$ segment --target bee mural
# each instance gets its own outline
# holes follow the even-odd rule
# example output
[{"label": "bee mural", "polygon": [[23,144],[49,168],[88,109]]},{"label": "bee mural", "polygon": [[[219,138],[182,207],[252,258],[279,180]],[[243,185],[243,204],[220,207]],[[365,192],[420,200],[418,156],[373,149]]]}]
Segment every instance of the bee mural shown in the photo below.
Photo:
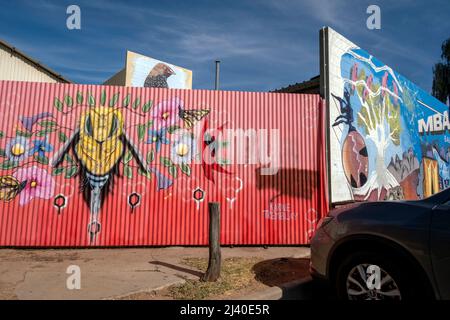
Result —
[{"label": "bee mural", "polygon": [[124,122],[122,114],[119,109],[109,107],[94,107],[82,113],[79,126],[56,154],[52,163],[52,167],[57,167],[63,160],[66,153],[73,151],[80,165],[81,189],[85,201],[89,204],[90,212],[90,221],[88,225],[88,231],[91,242],[95,242],[96,235],[100,232],[101,227],[100,220],[100,209],[104,198],[113,184],[114,176],[118,174],[118,165],[128,148],[140,167],[146,173],[152,173],[156,174],[159,189],[166,189],[173,183],[155,168],[148,167],[133,142],[124,130]]}]

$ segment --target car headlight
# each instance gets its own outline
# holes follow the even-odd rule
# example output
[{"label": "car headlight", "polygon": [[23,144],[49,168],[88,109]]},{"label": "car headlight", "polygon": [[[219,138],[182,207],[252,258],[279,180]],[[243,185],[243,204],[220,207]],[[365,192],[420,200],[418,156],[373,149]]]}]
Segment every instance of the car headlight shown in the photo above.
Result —
[{"label": "car headlight", "polygon": [[326,216],[322,218],[318,222],[316,230],[317,229],[319,229],[324,227],[332,221],[334,217],[330,216]]}]

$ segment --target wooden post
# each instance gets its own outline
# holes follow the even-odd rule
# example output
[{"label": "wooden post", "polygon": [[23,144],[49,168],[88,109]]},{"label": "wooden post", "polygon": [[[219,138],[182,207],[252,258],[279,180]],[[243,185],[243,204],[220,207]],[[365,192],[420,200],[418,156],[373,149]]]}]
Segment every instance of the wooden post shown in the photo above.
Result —
[{"label": "wooden post", "polygon": [[216,202],[208,203],[209,217],[209,260],[208,267],[206,273],[202,276],[201,281],[210,282],[215,282],[220,277],[221,265],[220,233],[220,204]]}]

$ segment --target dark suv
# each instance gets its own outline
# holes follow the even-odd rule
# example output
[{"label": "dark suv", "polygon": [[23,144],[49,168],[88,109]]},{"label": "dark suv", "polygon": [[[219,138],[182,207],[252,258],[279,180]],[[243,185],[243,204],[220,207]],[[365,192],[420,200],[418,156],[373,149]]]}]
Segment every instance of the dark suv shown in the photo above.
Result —
[{"label": "dark suv", "polygon": [[450,188],[426,199],[417,201],[375,202],[358,203],[336,209],[322,219],[311,241],[311,273],[314,278],[328,279],[336,290],[338,298],[356,300],[408,299],[422,297],[441,299],[450,299]]}]

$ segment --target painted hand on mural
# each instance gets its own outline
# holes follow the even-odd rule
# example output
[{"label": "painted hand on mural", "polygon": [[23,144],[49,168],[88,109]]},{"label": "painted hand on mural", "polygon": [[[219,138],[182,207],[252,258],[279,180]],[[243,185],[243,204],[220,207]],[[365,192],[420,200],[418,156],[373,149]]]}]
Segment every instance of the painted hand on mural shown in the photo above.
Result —
[{"label": "painted hand on mural", "polygon": [[[400,135],[402,130],[400,118],[400,103],[401,99],[398,92],[401,88],[395,76],[390,68],[386,66],[376,66],[371,57],[367,58],[359,54],[357,50],[352,49],[342,56],[347,65],[352,65],[346,74],[344,70],[342,76],[344,83],[344,99],[334,96],[340,100],[342,115],[337,118],[335,124],[345,123],[348,127],[348,133],[343,143],[343,164],[346,175],[356,197],[361,197],[366,200],[372,197],[379,199],[389,190],[398,187],[399,183],[385,165],[386,151],[392,145],[396,146],[400,145]],[[370,141],[377,153],[373,155],[375,164],[369,173],[369,163],[367,141]],[[355,115],[351,103],[357,106]],[[356,125],[352,122],[356,116]],[[347,121],[340,120],[342,118]]]}]

